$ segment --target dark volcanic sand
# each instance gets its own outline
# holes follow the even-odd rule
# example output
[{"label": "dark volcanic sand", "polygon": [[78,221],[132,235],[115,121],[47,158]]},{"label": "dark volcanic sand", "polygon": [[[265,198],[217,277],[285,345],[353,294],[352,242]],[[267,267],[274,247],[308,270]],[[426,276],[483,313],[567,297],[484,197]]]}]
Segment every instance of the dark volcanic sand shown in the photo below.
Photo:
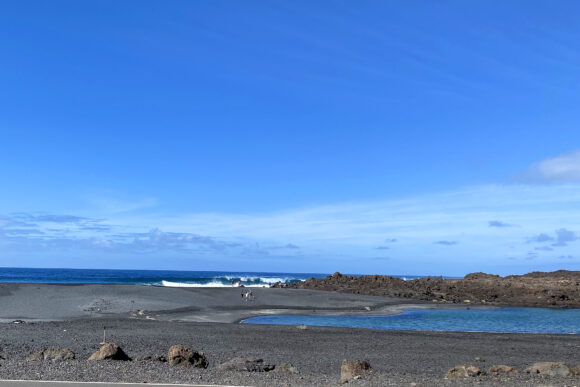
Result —
[{"label": "dark volcanic sand", "polygon": [[[177,314],[191,318],[198,313],[206,318],[214,316],[223,317],[218,310],[233,311],[233,315],[259,312],[258,305],[283,307],[309,313],[314,309],[361,312],[360,305],[371,305],[374,300],[380,308],[397,303],[392,299],[360,297],[327,292],[299,291],[288,289],[259,289],[256,304],[233,301],[233,296],[239,297],[239,289],[221,289],[213,304],[208,296],[213,289],[169,289],[132,286],[119,287],[102,285],[69,287],[44,285],[9,285],[0,292],[0,317],[7,318],[17,312],[31,316],[35,313],[32,309],[27,312],[26,299],[35,295],[41,299],[47,294],[54,298],[55,310],[68,316],[62,321],[0,324],[0,363],[0,379],[17,379],[192,383],[219,383],[241,385],[338,385],[342,359],[368,359],[375,370],[367,379],[348,383],[355,385],[459,385],[467,384],[490,385],[579,385],[580,377],[545,379],[526,375],[516,378],[497,378],[486,376],[460,382],[442,379],[446,370],[457,364],[473,364],[485,370],[495,364],[508,364],[521,370],[537,361],[563,361],[571,365],[580,364],[580,337],[576,335],[550,335],[383,331],[341,328],[309,327],[305,330],[290,326],[241,325],[237,324],[149,320],[145,318],[165,318],[172,315],[166,303],[179,306]],[[261,356],[268,364],[292,363],[301,373],[296,375],[274,372],[256,374],[216,371],[218,364],[233,356]],[[211,364],[207,370],[170,366],[166,363],[138,360],[149,355],[165,355],[172,344],[183,344],[204,352]],[[134,361],[130,362],[89,362],[85,360],[100,346],[103,326],[107,326],[108,339],[119,344]],[[26,362],[25,356],[47,347],[69,348],[77,354],[77,360],[59,363],[45,362]],[[84,301],[88,293],[103,305],[117,305],[106,310],[84,312],[74,301]],[[159,305],[131,318],[131,310],[122,311],[124,297],[129,297],[126,306],[141,303],[155,306],[151,299],[157,297]],[[43,305],[37,300],[27,299],[39,315],[49,315],[50,303]],[[182,305],[189,299],[193,305],[189,309]],[[25,304],[18,306],[14,299]],[[313,300],[320,305],[312,305]]]}]

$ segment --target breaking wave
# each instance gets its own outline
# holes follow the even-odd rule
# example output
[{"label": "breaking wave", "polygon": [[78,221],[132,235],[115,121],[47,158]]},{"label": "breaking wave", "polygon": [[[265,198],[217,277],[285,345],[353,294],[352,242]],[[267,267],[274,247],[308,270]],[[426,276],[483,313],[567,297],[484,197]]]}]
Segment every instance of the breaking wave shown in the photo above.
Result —
[{"label": "breaking wave", "polygon": [[207,278],[199,278],[186,281],[161,280],[161,286],[170,287],[183,287],[188,288],[211,287],[235,287],[239,286],[250,287],[269,287],[278,282],[285,283],[290,283],[303,281],[306,279],[291,277],[272,277],[250,276],[242,276],[226,275],[226,276]]}]

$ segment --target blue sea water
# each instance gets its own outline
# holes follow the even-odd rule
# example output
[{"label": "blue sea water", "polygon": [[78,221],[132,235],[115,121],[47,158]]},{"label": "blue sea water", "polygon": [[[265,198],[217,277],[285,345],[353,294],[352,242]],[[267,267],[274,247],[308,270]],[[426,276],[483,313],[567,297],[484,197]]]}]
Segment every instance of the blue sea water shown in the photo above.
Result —
[{"label": "blue sea water", "polygon": [[[286,273],[252,272],[202,271],[135,270],[80,269],[36,268],[0,268],[0,282],[25,283],[96,284],[132,284],[181,287],[218,287],[231,286],[233,280],[235,284],[239,281],[245,286],[267,286],[276,282],[289,283],[301,281],[311,278],[325,278],[328,274],[321,273]],[[404,279],[420,278],[417,276],[395,276]]]},{"label": "blue sea water", "polygon": [[243,324],[305,325],[362,328],[384,330],[419,330],[442,331],[467,331],[490,332],[578,334],[580,333],[580,309],[511,308],[494,309],[411,309],[405,310],[400,314],[388,316],[315,316],[281,315],[260,316],[244,320]]},{"label": "blue sea water", "polygon": [[239,281],[246,286],[266,286],[278,282],[292,282],[301,281],[312,277],[323,278],[327,274],[311,273],[288,273],[242,272],[202,271],[135,270],[78,269],[36,268],[0,268],[0,282],[21,283],[49,283],[72,284],[132,284],[162,286],[201,287],[218,287],[231,286],[233,280],[235,284]]}]

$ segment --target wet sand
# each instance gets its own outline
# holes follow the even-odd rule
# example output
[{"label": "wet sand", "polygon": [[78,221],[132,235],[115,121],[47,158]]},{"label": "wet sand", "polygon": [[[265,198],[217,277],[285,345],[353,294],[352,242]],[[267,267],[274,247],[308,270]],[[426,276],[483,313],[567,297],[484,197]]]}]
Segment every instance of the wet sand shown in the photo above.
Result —
[{"label": "wet sand", "polygon": [[[391,314],[403,305],[402,299],[373,296],[366,296],[309,290],[259,288],[176,288],[130,285],[65,285],[43,284],[0,284],[0,321],[9,322],[18,319],[29,321],[53,321],[92,318],[146,318],[150,320],[234,323],[252,316],[277,313],[292,314]],[[254,299],[249,301],[241,297],[241,292],[253,291]],[[427,303],[406,300],[404,305],[430,305]]]},{"label": "wet sand", "polygon": [[[495,364],[510,364],[521,371],[536,361],[563,361],[573,366],[580,363],[580,337],[575,335],[492,334],[488,333],[382,331],[340,328],[248,325],[236,324],[241,318],[280,311],[284,313],[391,313],[409,302],[391,298],[350,295],[331,292],[285,289],[253,289],[256,301],[242,301],[239,289],[181,289],[159,288],[139,286],[91,285],[74,286],[48,285],[5,285],[0,285],[0,317],[6,323],[0,324],[0,369],[0,379],[71,380],[81,381],[195,383],[273,386],[282,385],[337,385],[340,375],[340,364],[343,359],[368,359],[375,370],[367,378],[348,383],[354,385],[472,385],[579,385],[579,376],[560,379],[546,379],[528,376],[501,378],[485,376],[462,381],[444,380],[446,369],[458,364],[473,364],[484,370]],[[170,366],[166,363],[139,360],[149,355],[166,355],[168,347],[175,344],[183,344],[204,352],[211,366],[204,370]],[[263,373],[222,372],[215,369],[218,364],[236,356],[260,357],[270,364],[291,363],[299,370],[299,374],[273,372]],[[86,360],[100,345],[103,326],[107,326],[108,340],[118,343],[134,361],[128,362],[90,362]],[[69,348],[76,353],[78,359],[59,363],[25,361],[27,355],[47,347]],[[12,320],[25,320],[16,325]]]}]

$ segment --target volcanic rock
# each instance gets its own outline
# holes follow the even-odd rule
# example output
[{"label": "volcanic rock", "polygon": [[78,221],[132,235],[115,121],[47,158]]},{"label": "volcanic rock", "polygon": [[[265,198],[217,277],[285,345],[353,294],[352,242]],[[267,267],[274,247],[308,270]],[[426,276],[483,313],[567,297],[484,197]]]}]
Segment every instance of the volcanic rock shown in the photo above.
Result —
[{"label": "volcanic rock", "polygon": [[75,359],[75,354],[71,350],[67,349],[58,349],[48,348],[41,351],[32,354],[25,359],[31,361],[59,361],[70,360]]},{"label": "volcanic rock", "polygon": [[490,367],[487,374],[496,376],[503,375],[519,375],[519,371],[516,369],[510,366],[504,365],[495,365],[491,367]]},{"label": "volcanic rock", "polygon": [[532,375],[551,376],[569,376],[572,374],[572,370],[565,363],[559,362],[538,362],[527,368],[526,368],[525,372]]},{"label": "volcanic rock", "polygon": [[448,370],[444,378],[456,378],[475,377],[481,375],[482,372],[479,368],[472,365],[458,365]]},{"label": "volcanic rock", "polygon": [[235,371],[258,372],[267,372],[273,370],[276,365],[264,364],[263,359],[259,358],[237,357],[229,360],[219,365],[217,369],[224,371]]},{"label": "volcanic rock", "polygon": [[203,353],[191,349],[182,345],[174,345],[169,349],[167,358],[170,365],[178,365],[191,366],[199,368],[207,368],[209,363]]},{"label": "volcanic rock", "polygon": [[91,355],[88,360],[118,360],[127,361],[131,360],[127,354],[115,343],[104,343],[100,348],[100,349]]},{"label": "volcanic rock", "polygon": [[275,367],[275,371],[277,372],[284,373],[298,374],[299,372],[296,367],[289,363],[281,363]]},{"label": "volcanic rock", "polygon": [[419,278],[407,281],[395,277],[374,275],[352,276],[336,273],[321,279],[312,278],[302,282],[289,284],[288,287],[350,293],[415,299],[432,302],[436,300],[443,303],[461,303],[465,300],[470,300],[470,304],[484,304],[547,307],[561,307],[580,308],[580,271],[569,271],[561,270],[548,273],[537,272],[521,275],[501,277],[496,275],[481,273],[474,273],[466,275],[463,279],[444,279],[440,277]]},{"label": "volcanic rock", "polygon": [[369,362],[365,360],[348,360],[344,359],[341,365],[341,375],[340,382],[345,383],[353,379],[358,379],[362,377],[369,371],[372,369]]}]

